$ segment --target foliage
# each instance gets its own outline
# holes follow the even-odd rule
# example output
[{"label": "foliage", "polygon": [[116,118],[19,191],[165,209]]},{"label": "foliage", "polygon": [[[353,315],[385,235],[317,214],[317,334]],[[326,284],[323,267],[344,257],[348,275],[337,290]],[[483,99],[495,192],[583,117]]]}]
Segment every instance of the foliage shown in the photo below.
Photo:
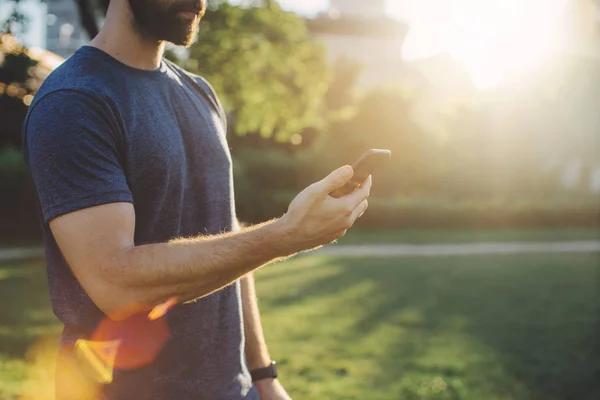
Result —
[{"label": "foliage", "polygon": [[340,58],[335,62],[333,72],[333,78],[326,94],[325,98],[327,109],[330,114],[329,120],[335,120],[347,118],[353,112],[356,105],[356,88],[362,69],[361,63],[345,58]]},{"label": "foliage", "polygon": [[[400,83],[359,92],[356,84],[362,67],[349,59],[340,59],[332,66],[326,61],[323,47],[311,38],[304,19],[282,10],[274,1],[257,8],[240,8],[215,0],[201,22],[198,42],[193,45],[184,67],[207,78],[216,89],[228,113],[230,132],[228,139],[233,154],[238,213],[245,221],[256,222],[281,215],[296,193],[342,164],[349,164],[370,147],[390,148],[394,154],[387,168],[375,173],[371,207],[360,223],[366,227],[556,226],[562,224],[585,226],[598,223],[600,196],[590,193],[590,182],[600,156],[597,131],[600,118],[594,107],[600,100],[600,62],[573,56],[558,58],[525,79],[505,81],[501,86],[479,93],[469,83],[465,69],[442,56],[408,65],[398,73]],[[16,147],[19,143],[21,121],[26,111],[24,97],[35,92],[27,86],[34,63],[23,50],[5,52],[0,70],[0,112],[3,116],[0,146]],[[560,182],[567,161],[582,159],[582,174],[576,186],[567,190]],[[451,105],[438,101],[442,90],[437,82],[450,83]],[[106,0],[82,0],[94,10],[101,10]]]},{"label": "foliage", "polygon": [[418,126],[413,117],[416,102],[414,98],[396,87],[374,89],[363,96],[356,106],[357,111],[353,118],[333,124],[322,150],[331,154],[338,164],[350,164],[369,148],[386,148],[392,151],[393,157],[388,167],[377,172],[375,194],[383,196],[390,196],[398,193],[411,194],[426,190],[432,175],[435,171],[435,165],[430,161],[434,159],[438,144]]},{"label": "foliage", "polygon": [[199,40],[190,48],[190,58],[185,64],[186,68],[207,78],[215,88],[227,111],[232,132],[239,135],[258,134],[266,138],[274,137],[278,141],[288,141],[292,135],[302,133],[305,129],[322,125],[324,117],[323,102],[330,78],[330,73],[323,47],[311,39],[302,18],[292,13],[284,11],[276,5],[265,8],[241,8],[222,3],[207,12],[200,24]]},{"label": "foliage", "polygon": [[353,244],[378,244],[461,244],[484,243],[511,243],[518,242],[525,243],[583,241],[600,241],[600,229],[596,228],[553,228],[518,229],[511,228],[507,229],[413,229],[408,228],[391,230],[381,229],[353,229],[337,242],[344,245]]},{"label": "foliage", "polygon": [[8,34],[21,33],[27,30],[29,21],[26,16],[22,13],[21,8],[22,0],[14,0],[6,5],[12,8],[11,9],[7,17],[4,21],[0,21],[0,34]]},{"label": "foliage", "polygon": [[41,236],[40,227],[36,210],[35,198],[35,189],[31,175],[24,161],[21,151],[14,147],[8,147],[0,150],[0,195],[0,232],[0,243],[7,244],[12,244],[24,242],[38,242]]},{"label": "foliage", "polygon": [[32,96],[35,92],[37,84],[32,78],[31,71],[38,63],[30,57],[25,49],[15,44],[13,37],[6,35],[4,36],[0,35],[0,115],[2,119],[2,129],[0,132],[0,148],[8,146],[18,147],[20,143],[20,131],[22,122],[26,114],[28,106]]}]

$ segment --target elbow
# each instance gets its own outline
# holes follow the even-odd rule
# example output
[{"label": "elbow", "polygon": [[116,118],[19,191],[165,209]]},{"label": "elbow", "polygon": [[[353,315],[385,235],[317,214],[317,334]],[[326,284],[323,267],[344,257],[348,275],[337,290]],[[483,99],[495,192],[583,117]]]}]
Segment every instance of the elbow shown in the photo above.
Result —
[{"label": "elbow", "polygon": [[88,269],[82,278],[81,283],[86,292],[94,304],[110,319],[114,321],[122,321],[136,314],[148,311],[150,307],[146,306],[140,297],[143,293],[139,293],[139,288],[133,287],[129,284],[130,280],[127,276],[126,271],[130,270],[129,265],[129,260],[125,257],[126,253],[121,253],[109,263],[98,264],[93,268]]},{"label": "elbow", "polygon": [[136,298],[133,294],[134,290],[129,290],[117,284],[100,279],[96,279],[94,284],[88,286],[86,292],[96,306],[110,319],[114,321],[122,321],[134,315],[145,312],[148,312],[152,309]]}]

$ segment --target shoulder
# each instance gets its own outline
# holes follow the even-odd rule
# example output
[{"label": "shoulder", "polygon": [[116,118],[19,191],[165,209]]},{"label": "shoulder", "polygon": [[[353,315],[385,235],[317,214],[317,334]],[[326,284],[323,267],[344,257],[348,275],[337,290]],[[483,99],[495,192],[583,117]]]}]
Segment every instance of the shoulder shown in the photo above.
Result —
[{"label": "shoulder", "polygon": [[95,82],[101,77],[107,73],[107,68],[103,65],[83,48],[81,48],[74,54],[55,69],[43,82],[38,92],[51,91],[55,89],[85,87],[93,87]]},{"label": "shoulder", "polygon": [[65,101],[55,106],[69,107],[77,105],[78,100],[83,99],[83,101],[98,105],[106,105],[114,103],[114,83],[119,81],[118,71],[108,65],[104,59],[91,49],[84,46],[51,73],[44,81],[37,92],[30,107],[30,112],[35,109],[39,102],[49,103],[43,100],[47,97],[59,97]]},{"label": "shoulder", "polygon": [[63,120],[65,124],[74,119],[84,119],[92,115],[99,115],[106,119],[111,115],[109,106],[93,91],[76,88],[55,88],[51,90],[38,91],[28,110],[24,123],[24,127],[33,119],[42,119],[51,118],[55,119],[59,116],[70,116],[69,120]]},{"label": "shoulder", "polygon": [[226,114],[224,109],[213,86],[203,77],[185,70],[171,61],[165,60],[170,69],[185,80],[194,85],[197,90],[207,97],[219,114],[222,120],[226,122]]},{"label": "shoulder", "polygon": [[23,130],[26,131],[28,125],[32,120],[47,119],[56,120],[56,116],[69,116],[68,120],[61,120],[64,125],[76,119],[85,119],[93,115],[99,115],[107,120],[115,116],[110,105],[110,97],[105,86],[98,82],[98,78],[81,72],[77,67],[77,63],[73,63],[68,60],[51,74],[44,82],[38,90],[29,108],[23,124]]},{"label": "shoulder", "polygon": [[119,75],[119,71],[111,66],[99,51],[88,46],[84,46],[57,68],[47,77],[38,90],[29,108],[28,117],[38,111],[48,108],[86,109],[92,112],[103,109],[111,109],[114,103],[116,82],[118,82],[123,78]]},{"label": "shoulder", "polygon": [[189,72],[173,62],[167,59],[164,59],[165,62],[170,69],[177,75],[185,79],[189,79],[191,81],[201,89],[209,93],[212,98],[217,99],[216,93],[214,89],[207,80],[199,75]]},{"label": "shoulder", "polygon": [[111,108],[92,90],[82,88],[64,87],[57,86],[39,90],[29,108],[22,125],[21,134],[25,159],[29,161],[29,150],[31,146],[66,145],[73,144],[91,132],[100,132],[109,140],[118,140],[118,124]]}]

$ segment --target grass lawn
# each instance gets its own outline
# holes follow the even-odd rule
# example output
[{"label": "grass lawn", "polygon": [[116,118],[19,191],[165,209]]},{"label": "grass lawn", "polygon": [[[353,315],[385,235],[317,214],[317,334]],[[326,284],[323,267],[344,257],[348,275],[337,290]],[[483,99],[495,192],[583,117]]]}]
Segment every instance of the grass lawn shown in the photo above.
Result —
[{"label": "grass lawn", "polygon": [[434,243],[461,243],[484,242],[543,242],[600,240],[600,228],[567,228],[545,229],[527,229],[417,229],[395,230],[351,230],[339,242],[345,244],[378,244],[401,243],[421,244]]},{"label": "grass lawn", "polygon": [[[600,320],[599,282],[600,254],[466,256],[427,258],[342,259],[319,257],[303,257],[267,268],[256,275],[264,326],[272,354],[279,362],[282,381],[296,400],[366,399],[370,400],[457,399],[480,400],[551,400],[566,399],[589,400],[600,398],[600,348],[595,337]],[[0,357],[0,399],[14,400],[19,392],[28,393],[31,399],[48,400],[48,384],[51,380],[56,336],[60,329],[51,313],[47,297],[43,267],[38,263],[0,265]]]},{"label": "grass lawn", "polygon": [[267,336],[273,356],[282,361],[282,381],[298,399],[470,399],[474,400],[517,399],[600,399],[600,351],[594,339],[600,316],[598,277],[600,270],[600,255],[572,255],[466,256],[437,258],[351,259],[305,258],[264,270],[257,278]]}]

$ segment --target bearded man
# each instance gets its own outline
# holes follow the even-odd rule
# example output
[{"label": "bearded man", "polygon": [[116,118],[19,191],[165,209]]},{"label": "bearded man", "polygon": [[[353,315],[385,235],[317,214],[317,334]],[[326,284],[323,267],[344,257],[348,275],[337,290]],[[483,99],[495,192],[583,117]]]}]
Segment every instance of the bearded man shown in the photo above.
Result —
[{"label": "bearded man", "polygon": [[[279,380],[264,339],[254,289],[253,271],[272,261],[324,245],[343,235],[366,210],[371,178],[350,194],[339,198],[328,195],[351,180],[352,167],[344,166],[304,190],[293,201],[284,217],[253,226],[240,229],[235,214],[231,159],[226,140],[226,115],[212,87],[202,78],[187,72],[162,57],[165,42],[188,46],[193,40],[205,8],[205,0],[111,0],[102,31],[51,74],[38,91],[23,126],[24,153],[34,176],[43,232],[49,286],[53,310],[64,325],[57,366],[57,399],[156,400],[289,400]],[[91,392],[80,389],[94,382]]]}]

